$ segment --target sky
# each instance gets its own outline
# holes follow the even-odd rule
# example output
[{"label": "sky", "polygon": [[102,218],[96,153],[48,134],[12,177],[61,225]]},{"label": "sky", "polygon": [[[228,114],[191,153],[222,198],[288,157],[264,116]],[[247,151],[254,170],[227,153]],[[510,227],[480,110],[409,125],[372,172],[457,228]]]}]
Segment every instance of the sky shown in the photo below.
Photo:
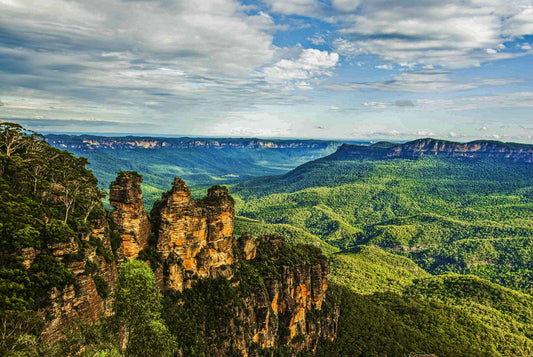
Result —
[{"label": "sky", "polygon": [[407,140],[430,137],[461,141],[484,139],[533,143],[533,0],[246,0],[0,0],[0,119],[19,123],[30,129],[42,132],[131,133],[135,134],[233,137],[269,137],[368,140]]}]

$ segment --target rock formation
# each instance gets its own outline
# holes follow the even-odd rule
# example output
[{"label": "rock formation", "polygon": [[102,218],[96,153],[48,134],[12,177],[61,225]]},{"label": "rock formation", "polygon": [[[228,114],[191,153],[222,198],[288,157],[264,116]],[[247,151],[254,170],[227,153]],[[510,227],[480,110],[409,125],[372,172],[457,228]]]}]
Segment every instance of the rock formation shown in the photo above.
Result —
[{"label": "rock formation", "polygon": [[122,239],[122,243],[119,249],[118,254],[119,260],[137,258],[139,252],[148,247],[148,243],[150,236],[151,228],[144,206],[141,187],[142,180],[142,176],[134,172],[120,172],[115,181],[111,183],[109,197],[110,205],[116,208],[111,212],[111,216],[119,228]]},{"label": "rock formation", "polygon": [[[284,258],[291,257],[290,248],[280,236],[260,236],[254,243],[254,249],[248,237],[244,236],[245,242],[239,245],[253,249],[247,251],[264,250],[275,253],[268,261],[264,261],[257,257],[253,257],[244,252],[250,259],[257,260],[253,264],[262,265],[269,265],[276,268],[278,274],[263,277],[266,289],[265,294],[255,293],[245,306],[246,313],[241,318],[248,322],[253,335],[251,340],[263,349],[276,347],[278,344],[290,346],[296,354],[307,349],[314,351],[321,339],[334,339],[338,322],[339,312],[336,306],[329,313],[317,314],[322,308],[326,298],[327,282],[327,277],[329,270],[328,262],[318,249],[309,254],[320,258],[314,262],[296,261],[292,267],[282,262],[278,261],[277,254]],[[242,354],[254,354],[248,343]]]},{"label": "rock formation", "polygon": [[233,235],[233,223],[235,215],[232,200],[226,188],[216,186],[209,189],[207,197],[197,202],[193,199],[187,186],[181,178],[176,178],[170,191],[164,194],[162,200],[155,205],[152,214],[154,225],[154,230],[157,237],[157,250],[162,254],[163,264],[163,282],[161,287],[174,290],[181,291],[185,288],[189,288],[199,279],[210,277],[215,278],[219,276],[232,277],[230,266],[234,262],[233,249],[235,242]]},{"label": "rock formation", "polygon": [[[207,316],[207,320],[198,324],[198,334],[209,340],[214,334],[217,342],[209,342],[209,353],[213,355],[230,355],[236,352],[245,356],[256,356],[264,349],[275,349],[282,346],[292,353],[315,350],[320,340],[335,338],[339,314],[338,307],[329,304],[325,310],[328,267],[327,260],[317,247],[291,247],[279,236],[262,236],[257,239],[246,233],[238,241],[232,236],[235,216],[233,200],[225,187],[215,186],[209,189],[206,197],[199,200],[193,199],[187,186],[179,177],[175,179],[170,190],[155,205],[151,213],[152,227],[144,211],[141,187],[142,177],[133,172],[122,172],[111,186],[110,202],[114,209],[111,216],[115,221],[122,242],[117,251],[118,263],[126,259],[135,259],[146,248],[155,250],[161,259],[154,267],[159,287],[176,300],[176,307],[180,308],[199,300],[206,304],[213,303],[204,297],[188,302],[181,293],[186,289],[194,290],[200,282],[222,283],[233,292],[221,302],[226,313],[224,321],[212,322],[217,317]],[[111,252],[110,231],[106,219],[93,223],[91,231],[82,237],[74,237],[68,242],[54,243],[47,247],[51,254],[60,259],[73,274],[76,283],[49,292],[49,304],[40,312],[48,317],[42,336],[44,342],[54,342],[61,338],[76,318],[92,323],[112,313],[112,292],[116,287],[117,267]],[[29,266],[38,252],[27,250],[23,264]],[[107,293],[100,292],[96,280],[103,280],[108,287]],[[68,257],[80,256],[84,259],[72,259]],[[150,240],[150,232],[154,233],[154,239]]]},{"label": "rock formation", "polygon": [[[214,355],[228,355],[236,351],[245,356],[257,354],[260,349],[275,348],[281,344],[294,351],[314,350],[321,339],[334,339],[338,318],[338,308],[323,314],[319,313],[326,299],[328,264],[326,259],[317,248],[308,255],[316,258],[314,262],[299,261],[282,238],[275,236],[261,236],[256,240],[247,233],[237,241],[233,236],[235,214],[233,200],[225,187],[215,186],[209,189],[206,197],[197,201],[192,198],[188,187],[181,178],[175,178],[170,191],[164,193],[151,212],[152,230],[155,238],[152,242],[161,257],[159,267],[153,266],[160,288],[170,293],[193,289],[201,280],[222,278],[234,286],[238,302],[229,300],[227,308],[233,317],[224,322],[219,331],[203,331],[203,335],[208,336],[214,333],[225,342],[210,345],[210,353]],[[142,194],[139,187],[140,179],[131,174],[119,176],[112,187],[113,216],[117,218],[124,246],[132,246],[140,232],[146,237],[146,226],[140,223],[144,214],[142,206]],[[242,291],[239,271],[245,262],[249,262],[255,271],[266,271],[265,275],[259,278],[261,288],[248,292]],[[287,259],[297,261],[290,265],[284,263]],[[125,253],[132,250],[122,248]],[[186,304],[180,300],[177,304]]]},{"label": "rock formation", "polygon": [[[89,233],[81,237],[81,242],[72,237],[70,242],[50,244],[47,248],[54,257],[61,259],[68,269],[74,274],[75,285],[69,285],[62,289],[54,288],[47,298],[49,302],[46,307],[39,312],[46,317],[46,323],[42,332],[41,338],[44,343],[54,342],[63,337],[65,332],[69,330],[69,325],[80,319],[92,324],[98,322],[101,317],[112,315],[112,293],[116,287],[117,269],[115,262],[103,253],[111,254],[111,248],[109,240],[109,233],[106,220],[92,221],[92,228]],[[106,295],[98,291],[95,281],[96,276],[103,278],[109,290]],[[86,265],[93,263],[96,271],[87,273]],[[85,256],[84,260],[75,259],[71,261],[70,256]]]}]

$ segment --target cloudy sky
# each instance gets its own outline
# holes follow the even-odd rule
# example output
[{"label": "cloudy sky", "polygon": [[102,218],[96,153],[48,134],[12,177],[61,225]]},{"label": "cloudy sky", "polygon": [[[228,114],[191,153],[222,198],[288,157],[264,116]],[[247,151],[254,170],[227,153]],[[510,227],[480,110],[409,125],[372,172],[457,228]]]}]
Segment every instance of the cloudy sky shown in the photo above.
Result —
[{"label": "cloudy sky", "polygon": [[404,140],[428,136],[462,141],[483,138],[533,143],[533,0],[256,0],[0,0],[0,119],[18,122],[36,131],[49,131],[219,136],[291,137]]}]

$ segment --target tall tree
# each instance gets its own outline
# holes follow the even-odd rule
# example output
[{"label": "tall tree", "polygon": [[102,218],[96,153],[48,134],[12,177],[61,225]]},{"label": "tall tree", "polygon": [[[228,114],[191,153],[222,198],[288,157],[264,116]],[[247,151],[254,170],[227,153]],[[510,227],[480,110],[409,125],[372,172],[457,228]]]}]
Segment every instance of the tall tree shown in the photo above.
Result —
[{"label": "tall tree", "polygon": [[115,306],[116,316],[123,329],[123,341],[122,346],[127,356],[171,356],[176,346],[175,338],[170,333],[161,318],[162,298],[160,290],[155,284],[156,280],[154,274],[147,264],[138,260],[131,260],[122,266],[119,273],[118,284]]}]

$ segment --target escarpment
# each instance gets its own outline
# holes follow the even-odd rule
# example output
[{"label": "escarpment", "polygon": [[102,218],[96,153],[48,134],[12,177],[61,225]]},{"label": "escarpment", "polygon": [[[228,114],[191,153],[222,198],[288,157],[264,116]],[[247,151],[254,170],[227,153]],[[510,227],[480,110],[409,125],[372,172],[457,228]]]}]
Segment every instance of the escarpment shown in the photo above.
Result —
[{"label": "escarpment", "polygon": [[[318,248],[288,245],[278,236],[262,236],[256,239],[246,233],[237,241],[233,236],[235,214],[233,200],[226,187],[214,186],[208,190],[206,197],[195,201],[182,178],[175,179],[170,190],[155,203],[150,215],[151,228],[142,205],[141,178],[131,173],[121,173],[111,187],[111,203],[115,208],[112,215],[116,220],[123,244],[119,250],[125,259],[143,258],[143,249],[156,250],[159,261],[149,261],[156,274],[158,285],[173,303],[165,307],[169,312],[166,317],[169,327],[178,337],[194,323],[195,341],[205,341],[195,349],[204,347],[207,355],[257,355],[260,350],[282,348],[293,353],[315,349],[321,339],[335,339],[339,308],[326,302],[328,263]],[[198,311],[209,311],[215,309],[213,313],[204,315],[204,320],[197,316]],[[190,347],[183,342],[179,349],[183,355]],[[218,290],[226,292],[224,296],[209,296]],[[223,319],[219,317],[220,309],[224,310]],[[148,235],[149,227],[152,232],[152,239]]]},{"label": "escarpment", "polygon": [[46,322],[43,328],[41,338],[44,343],[54,342],[64,337],[69,330],[72,323],[82,320],[90,324],[98,322],[100,318],[112,315],[113,300],[112,295],[116,287],[117,273],[117,267],[111,251],[109,228],[106,219],[100,219],[92,222],[90,231],[78,237],[71,237],[69,241],[49,244],[46,248],[49,254],[60,260],[73,275],[73,283],[61,288],[54,287],[46,296],[47,304],[39,312],[45,317]]},{"label": "escarpment", "polygon": [[349,158],[353,159],[362,158],[375,158],[379,159],[390,158],[418,158],[424,156],[434,156],[471,159],[481,159],[486,158],[501,159],[516,162],[533,163],[533,145],[512,143],[508,143],[486,140],[479,140],[466,143],[461,143],[427,138],[412,141],[402,144],[396,144],[384,142],[380,142],[370,146],[350,145],[344,144],[339,148],[337,152],[331,155],[334,158],[344,159]]}]

